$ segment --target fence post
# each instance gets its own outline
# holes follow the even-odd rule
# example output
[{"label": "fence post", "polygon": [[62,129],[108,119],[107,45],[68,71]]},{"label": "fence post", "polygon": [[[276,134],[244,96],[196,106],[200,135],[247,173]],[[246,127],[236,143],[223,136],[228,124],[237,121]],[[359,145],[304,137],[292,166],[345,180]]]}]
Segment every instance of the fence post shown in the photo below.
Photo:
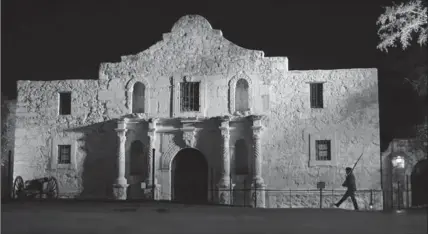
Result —
[{"label": "fence post", "polygon": [[292,208],[292,201],[291,188],[289,189],[289,193],[290,199],[289,197],[290,205],[289,207]]},{"label": "fence post", "polygon": [[232,182],[232,178],[230,173],[229,189],[229,205],[233,205],[233,199],[234,201],[233,197]]},{"label": "fence post", "polygon": [[373,189],[371,189],[370,192],[370,202],[369,207],[371,211],[373,208]]},{"label": "fence post", "polygon": [[406,175],[406,200],[407,208],[410,208],[410,190],[409,175]]},{"label": "fence post", "polygon": [[246,207],[246,198],[247,194],[246,183],[247,178],[244,178],[244,182],[242,183],[244,183],[243,192],[244,203],[244,207]]},{"label": "fence post", "polygon": [[214,169],[213,167],[211,170],[211,176],[212,192],[211,190],[212,196],[212,202],[214,203],[216,202],[216,198],[217,190],[214,180],[215,182],[214,174],[215,176]]},{"label": "fence post", "polygon": [[322,190],[324,189],[320,188],[320,210],[322,207],[322,201],[323,203],[322,194],[323,196]]},{"label": "fence post", "polygon": [[253,183],[254,185],[254,208],[257,208],[257,185],[255,179]]},{"label": "fence post", "polygon": [[397,184],[397,196],[398,206],[398,210],[402,209],[401,208],[401,203],[400,188],[400,182],[398,179]]}]

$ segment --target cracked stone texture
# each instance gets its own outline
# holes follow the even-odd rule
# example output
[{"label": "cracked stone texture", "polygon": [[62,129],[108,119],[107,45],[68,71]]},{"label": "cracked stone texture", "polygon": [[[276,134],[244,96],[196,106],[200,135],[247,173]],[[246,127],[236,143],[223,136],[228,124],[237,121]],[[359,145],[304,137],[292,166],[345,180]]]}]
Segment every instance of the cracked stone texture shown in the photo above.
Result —
[{"label": "cracked stone texture", "polygon": [[[162,40],[141,53],[122,57],[121,63],[101,63],[98,80],[18,81],[18,90],[14,176],[20,175],[27,179],[49,175],[55,176],[59,181],[61,194],[75,194],[86,197],[111,197],[114,181],[117,175],[116,162],[118,146],[114,120],[131,112],[128,106],[130,96],[126,92],[133,80],[142,81],[147,85],[148,101],[147,116],[170,118],[170,78],[176,83],[184,76],[203,82],[201,89],[203,93],[202,111],[194,116],[212,117],[232,114],[229,109],[228,97],[230,80],[237,75],[250,79],[253,99],[250,114],[259,114],[268,116],[263,122],[265,129],[262,136],[262,153],[263,157],[262,174],[268,189],[314,189],[319,180],[326,181],[326,189],[340,188],[344,178],[344,167],[353,165],[364,147],[364,155],[355,170],[358,189],[380,189],[380,158],[377,69],[356,69],[288,71],[288,58],[267,58],[262,51],[248,50],[234,44],[223,37],[221,31],[212,29],[207,20],[200,16],[191,15],[182,17],[173,27],[171,32],[164,34]],[[309,166],[309,134],[323,135],[327,133],[336,133],[336,151],[334,163],[326,166]],[[76,143],[76,167],[52,169],[53,138]],[[220,133],[206,129],[196,137],[203,139],[209,135],[210,143],[197,143],[203,152],[211,152],[207,160],[211,167],[219,171],[220,163],[220,151],[213,146],[221,144]],[[311,109],[308,82],[324,82],[324,109]],[[72,114],[68,116],[58,116],[59,91],[72,91]],[[168,198],[170,193],[170,176],[166,170],[157,169],[158,180],[162,186],[161,197]],[[246,138],[251,145],[249,127],[236,126],[231,132],[230,147],[240,138]],[[172,133],[157,135],[156,146],[162,154],[169,147]],[[148,129],[135,127],[134,131],[128,131],[131,140],[137,138],[147,144],[147,134],[139,132]],[[127,161],[129,158],[129,142],[127,142]],[[218,182],[219,176],[215,174],[214,183]],[[157,165],[161,161],[157,153]],[[175,117],[180,117],[181,113],[176,113]]]}]

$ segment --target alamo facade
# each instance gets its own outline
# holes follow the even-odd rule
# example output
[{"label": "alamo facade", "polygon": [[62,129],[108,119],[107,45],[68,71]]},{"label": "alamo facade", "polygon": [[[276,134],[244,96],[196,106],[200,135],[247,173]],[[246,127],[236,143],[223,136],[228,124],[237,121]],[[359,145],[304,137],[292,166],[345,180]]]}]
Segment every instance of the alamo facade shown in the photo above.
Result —
[{"label": "alamo facade", "polygon": [[[355,169],[358,190],[381,189],[381,174],[377,69],[301,70],[288,70],[288,59],[284,57],[265,57],[263,52],[239,47],[226,39],[220,30],[213,29],[207,20],[197,15],[190,15],[179,18],[170,32],[163,35],[163,39],[146,50],[135,55],[122,56],[120,63],[101,63],[97,80],[18,81],[18,89],[13,174],[27,180],[51,175],[57,178],[61,197],[136,199],[151,197],[154,193],[154,199],[202,202],[211,201],[224,204],[240,204],[255,198],[257,207],[288,207],[287,194],[295,191],[316,189],[317,182],[324,181],[326,190],[342,189],[345,167],[352,166],[363,152],[363,157]],[[319,192],[305,192],[293,207],[301,207],[318,201]],[[368,203],[368,196],[359,196],[360,206]],[[288,193],[268,192],[283,189]]]}]

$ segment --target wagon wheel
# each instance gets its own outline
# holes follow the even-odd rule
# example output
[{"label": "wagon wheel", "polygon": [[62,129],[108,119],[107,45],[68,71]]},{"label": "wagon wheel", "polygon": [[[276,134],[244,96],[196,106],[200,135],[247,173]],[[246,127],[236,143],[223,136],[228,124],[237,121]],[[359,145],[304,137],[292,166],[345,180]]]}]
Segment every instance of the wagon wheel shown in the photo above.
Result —
[{"label": "wagon wheel", "polygon": [[13,199],[18,199],[23,197],[24,193],[24,182],[22,177],[21,176],[17,176],[15,179],[13,187]]},{"label": "wagon wheel", "polygon": [[58,186],[58,182],[57,182],[56,178],[52,177],[50,177],[47,183],[47,190],[46,192],[47,198],[54,199],[58,198],[59,192]]}]

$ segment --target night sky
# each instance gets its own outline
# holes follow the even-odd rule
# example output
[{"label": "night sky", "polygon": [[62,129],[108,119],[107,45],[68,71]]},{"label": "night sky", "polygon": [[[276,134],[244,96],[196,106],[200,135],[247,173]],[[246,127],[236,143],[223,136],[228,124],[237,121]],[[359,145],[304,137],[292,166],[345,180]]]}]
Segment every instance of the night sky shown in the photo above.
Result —
[{"label": "night sky", "polygon": [[224,37],[238,45],[250,49],[263,50],[266,56],[285,56],[289,58],[290,70],[358,68],[379,68],[381,131],[383,149],[393,137],[407,137],[412,136],[411,126],[421,119],[421,102],[409,84],[403,84],[403,78],[418,64],[426,63],[426,48],[415,46],[404,52],[397,48],[387,54],[377,50],[376,46],[378,42],[376,20],[383,11],[382,6],[392,5],[392,0],[353,1],[349,0],[335,1],[254,1],[214,1],[210,3],[206,1],[117,1],[113,5],[107,1],[30,1],[8,0],[2,2],[2,35],[1,92],[9,98],[16,98],[16,80],[97,79],[99,63],[120,61],[120,56],[141,52],[163,38],[161,34],[169,32],[175,22],[182,16],[189,14],[198,14],[208,19],[213,28],[222,30]]}]

